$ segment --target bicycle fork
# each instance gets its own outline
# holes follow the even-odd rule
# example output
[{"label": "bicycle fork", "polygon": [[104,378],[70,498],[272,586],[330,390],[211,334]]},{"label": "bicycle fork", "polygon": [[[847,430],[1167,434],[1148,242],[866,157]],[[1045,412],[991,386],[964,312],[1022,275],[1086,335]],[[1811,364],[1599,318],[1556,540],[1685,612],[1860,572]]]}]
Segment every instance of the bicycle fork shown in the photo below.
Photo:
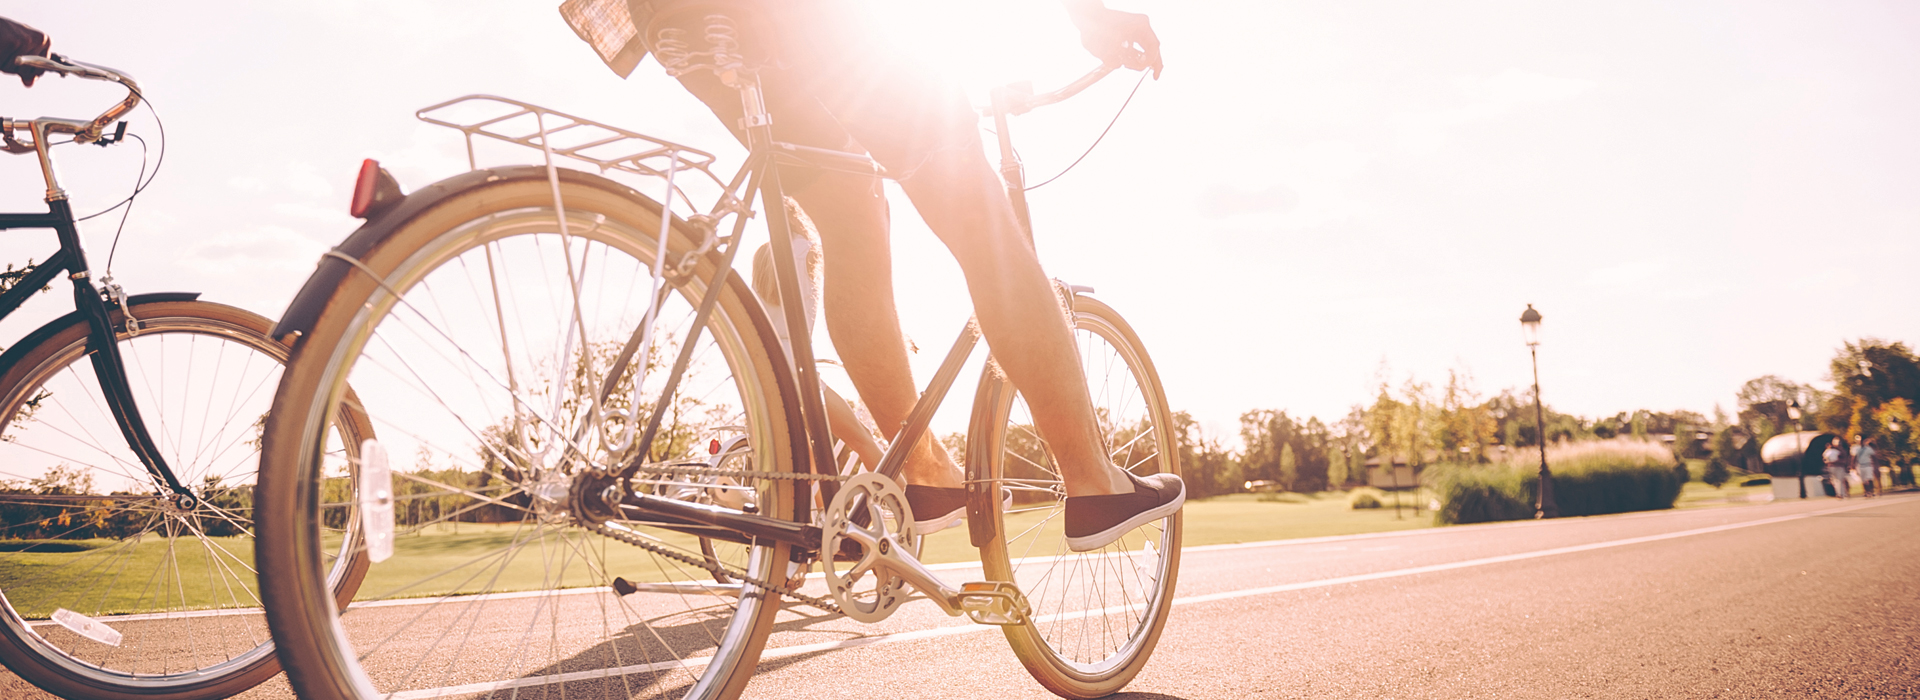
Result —
[{"label": "bicycle fork", "polygon": [[[136,455],[156,485],[171,493],[170,500],[175,507],[186,509],[194,507],[197,497],[181,482],[167,463],[139,411],[118,346],[109,308],[100,290],[93,285],[77,232],[72,223],[70,206],[64,198],[49,200],[50,214],[67,223],[54,226],[61,247],[60,260],[73,287],[75,309],[86,319],[89,328],[88,345],[89,358],[105,399],[127,445]],[[135,321],[128,315],[124,321],[130,325]],[[23,287],[29,292],[39,286]]]}]

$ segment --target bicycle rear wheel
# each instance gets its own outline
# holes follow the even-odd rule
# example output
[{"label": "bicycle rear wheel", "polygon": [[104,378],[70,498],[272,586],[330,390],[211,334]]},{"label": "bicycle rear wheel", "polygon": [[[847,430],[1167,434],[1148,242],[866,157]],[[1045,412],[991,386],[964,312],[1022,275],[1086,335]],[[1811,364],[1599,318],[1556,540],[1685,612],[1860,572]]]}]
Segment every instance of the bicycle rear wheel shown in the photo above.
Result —
[{"label": "bicycle rear wheel", "polygon": [[[252,519],[260,429],[288,351],[268,337],[270,321],[249,312],[211,302],[135,298],[130,308],[141,330],[127,332],[119,309],[112,312],[125,371],[144,422],[175,477],[192,492],[195,502],[183,503],[151,476],[128,446],[106,402],[87,352],[88,325],[76,313],[48,324],[0,358],[0,601],[0,659],[17,674],[50,692],[73,698],[138,698],[172,700],[225,697],[256,685],[279,671],[257,596]],[[329,589],[352,587],[350,560],[340,559],[326,571]],[[329,450],[358,440],[357,425],[345,441],[335,435]]]},{"label": "bicycle rear wheel", "polygon": [[[381,697],[731,697],[750,678],[780,602],[753,580],[785,584],[790,548],[715,531],[691,533],[597,511],[617,485],[607,478],[637,456],[622,434],[629,425],[645,426],[683,344],[696,343],[644,466],[631,481],[632,491],[784,519],[795,514],[795,482],[766,475],[793,464],[786,370],[766,320],[737,275],[710,289],[718,260],[702,255],[687,276],[671,276],[648,343],[641,342],[661,219],[659,206],[608,180],[563,170],[564,231],[543,169],[508,169],[464,187],[443,185],[421,190],[436,201],[400,205],[409,215],[364,249],[338,287],[303,290],[325,303],[297,348],[267,424],[261,489],[263,566],[269,620],[293,686],[304,700],[360,700]],[[393,529],[393,558],[373,564],[352,605],[336,606],[315,576],[327,544],[361,517],[362,464],[324,460],[311,427],[349,403],[349,383],[390,457],[393,516],[374,525]],[[664,261],[671,270],[699,238],[676,227]],[[711,294],[716,305],[694,341],[696,309]],[[650,345],[620,369],[612,369],[625,348]],[[600,399],[610,374],[615,389]]]},{"label": "bicycle rear wheel", "polygon": [[[1182,528],[1180,514],[1143,525],[1099,551],[1076,553],[1068,550],[1062,528],[1065,492],[1059,470],[1046,443],[1039,436],[1024,401],[992,367],[982,376],[970,429],[969,461],[984,460],[971,468],[1013,490],[1011,509],[994,497],[995,535],[982,549],[982,562],[988,579],[1016,582],[1030,603],[1033,617],[1027,624],[1003,628],[1017,656],[1041,685],[1066,698],[1096,698],[1120,691],[1144,666],[1165,624],[1177,578]],[[1134,332],[1108,305],[1081,295],[1073,300],[1075,336],[1100,429],[1114,463],[1136,474],[1179,473],[1173,424],[1156,371]]]}]

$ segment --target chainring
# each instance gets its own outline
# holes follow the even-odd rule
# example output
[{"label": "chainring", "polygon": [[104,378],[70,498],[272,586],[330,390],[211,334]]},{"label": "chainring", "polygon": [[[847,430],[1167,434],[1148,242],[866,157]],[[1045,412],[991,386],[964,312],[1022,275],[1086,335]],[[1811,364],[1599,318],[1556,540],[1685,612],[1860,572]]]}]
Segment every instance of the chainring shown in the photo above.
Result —
[{"label": "chainring", "polygon": [[[913,541],[913,519],[903,491],[893,479],[870,472],[857,475],[841,485],[822,519],[822,560],[825,579],[834,600],[845,615],[863,623],[873,623],[886,619],[908,599],[907,582],[885,565],[882,555],[896,548],[907,547],[910,554]],[[833,561],[845,545],[845,554],[858,556],[843,573]]]}]

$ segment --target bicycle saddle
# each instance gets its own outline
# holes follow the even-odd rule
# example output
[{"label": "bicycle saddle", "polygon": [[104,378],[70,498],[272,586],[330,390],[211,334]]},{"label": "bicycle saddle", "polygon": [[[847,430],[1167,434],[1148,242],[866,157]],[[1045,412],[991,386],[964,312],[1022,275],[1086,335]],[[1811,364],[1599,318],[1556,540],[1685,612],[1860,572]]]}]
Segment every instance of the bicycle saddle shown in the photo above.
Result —
[{"label": "bicycle saddle", "polygon": [[632,18],[643,42],[673,77],[697,70],[709,70],[723,77],[729,72],[750,71],[778,64],[778,43],[771,23],[755,2],[739,0],[632,0],[630,7]]}]

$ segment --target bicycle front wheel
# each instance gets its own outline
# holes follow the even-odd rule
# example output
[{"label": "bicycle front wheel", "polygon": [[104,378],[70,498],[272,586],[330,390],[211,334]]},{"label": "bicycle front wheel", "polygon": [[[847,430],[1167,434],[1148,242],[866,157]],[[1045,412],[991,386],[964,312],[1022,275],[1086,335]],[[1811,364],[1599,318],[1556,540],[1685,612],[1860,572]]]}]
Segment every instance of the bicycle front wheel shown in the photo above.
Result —
[{"label": "bicycle front wheel", "polygon": [[[226,697],[251,687],[278,672],[258,597],[252,524],[260,429],[287,357],[287,347],[268,338],[269,320],[243,310],[209,302],[136,298],[130,307],[139,329],[129,331],[119,309],[111,313],[129,385],[143,421],[171,472],[190,492],[185,499],[150,474],[127,443],[103,393],[87,350],[89,326],[76,313],[47,325],[0,358],[0,566],[0,661],[42,689],[70,698],[177,700]],[[328,587],[351,587],[351,559],[343,559],[327,571]]]},{"label": "bicycle front wheel", "polygon": [[[718,260],[704,254],[681,276],[678,265],[701,237],[676,226],[658,257],[660,206],[611,181],[568,171],[561,175],[564,227],[543,169],[507,169],[468,184],[428,187],[433,204],[405,203],[406,218],[360,252],[339,285],[311,285],[293,305],[323,304],[297,347],[266,427],[262,482],[262,563],[270,623],[292,685],[304,700],[368,700],[389,697],[731,697],[751,675],[780,603],[765,585],[785,585],[791,572],[788,548],[725,531],[673,526],[603,505],[629,492],[776,518],[792,518],[798,496],[793,482],[773,473],[793,464],[785,369],[761,308],[735,274],[713,287]],[[391,532],[392,558],[373,563],[352,604],[335,605],[317,576],[331,547],[358,523],[374,542]],[[380,483],[366,462],[328,460],[311,427],[349,406],[365,410],[386,456],[391,483]],[[635,443],[671,383],[657,438],[644,456]],[[649,294],[657,259],[669,270],[662,295]],[[625,484],[608,478],[637,460],[642,466]],[[670,384],[674,362],[689,345],[692,359]],[[374,490],[391,492],[383,517]],[[711,298],[713,312],[700,321],[699,306]]]},{"label": "bicycle front wheel", "polygon": [[[988,579],[1015,582],[1030,602],[1032,615],[1027,623],[1003,628],[1018,658],[1041,684],[1064,698],[1096,698],[1119,692],[1144,666],[1166,622],[1177,577],[1182,530],[1180,513],[1143,525],[1099,551],[1076,553],[1068,549],[1063,531],[1065,491],[1061,474],[1024,401],[996,370],[990,368],[982,376],[969,433],[968,461],[985,460],[971,468],[1013,491],[1011,508],[992,498],[996,519],[993,538],[982,548],[982,562]],[[1080,295],[1073,300],[1075,338],[1101,433],[1113,463],[1138,475],[1179,472],[1173,423],[1156,371],[1133,330],[1108,305]]]}]

